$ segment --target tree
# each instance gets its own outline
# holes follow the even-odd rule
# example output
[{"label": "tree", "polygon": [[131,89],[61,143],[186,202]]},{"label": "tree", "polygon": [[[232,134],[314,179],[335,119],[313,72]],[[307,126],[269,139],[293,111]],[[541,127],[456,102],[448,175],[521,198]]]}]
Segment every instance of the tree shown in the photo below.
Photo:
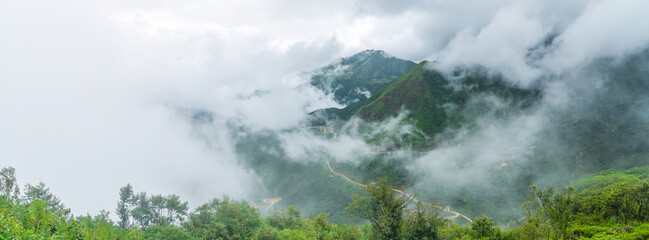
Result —
[{"label": "tree", "polygon": [[159,226],[168,225],[169,225],[171,219],[167,219],[164,213],[162,212],[165,210],[167,199],[163,196],[159,194],[153,196],[149,199],[151,208],[151,219],[154,224]]},{"label": "tree", "polygon": [[370,220],[372,227],[372,239],[401,239],[401,227],[404,210],[415,198],[404,194],[400,197],[397,197],[395,192],[390,185],[387,184],[387,177],[378,178],[378,186],[369,185],[365,188],[369,196],[363,196],[356,194],[352,195],[353,202],[346,208],[353,215]]},{"label": "tree", "polygon": [[147,228],[152,222],[151,203],[145,192],[141,192],[133,196],[133,201],[135,205],[134,209],[131,211],[131,215],[135,223],[143,230]]},{"label": "tree", "polygon": [[425,204],[421,202],[416,202],[416,209],[412,211],[408,211],[403,221],[403,237],[406,239],[440,239],[439,230],[445,226],[449,221],[441,217],[439,208],[432,204]]},{"label": "tree", "polygon": [[568,229],[570,221],[574,218],[573,212],[574,202],[571,196],[573,189],[570,185],[565,194],[561,191],[555,192],[553,188],[548,188],[544,190],[538,190],[533,187],[531,194],[538,198],[538,204],[542,211],[548,218],[552,227],[556,233],[564,238],[569,237],[570,233]]},{"label": "tree", "polygon": [[214,199],[200,206],[193,212],[189,216],[188,222],[184,226],[190,234],[197,238],[209,240],[210,239],[251,239],[262,225],[261,217],[255,208],[251,206],[245,201],[234,201],[224,196],[223,199]]},{"label": "tree", "polygon": [[187,217],[189,208],[188,206],[188,202],[181,202],[179,196],[174,194],[172,195],[167,196],[166,201],[165,209],[167,209],[167,219],[169,219],[172,224],[176,221],[180,222],[184,221],[185,217]]},{"label": "tree", "polygon": [[302,222],[301,213],[298,209],[290,205],[286,210],[282,210],[280,215],[274,215],[267,217],[267,221],[269,225],[279,230],[290,229],[295,229],[301,227]]},{"label": "tree", "polygon": [[132,186],[128,184],[124,187],[120,188],[119,199],[116,211],[119,219],[119,226],[123,228],[128,228],[130,225],[130,219],[131,211],[133,204],[134,194]]},{"label": "tree", "polygon": [[34,186],[27,184],[25,186],[25,191],[23,199],[26,203],[30,203],[35,200],[39,200],[48,206],[46,209],[51,210],[55,212],[63,212],[65,209],[63,204],[61,204],[60,199],[49,192],[49,187],[48,189],[42,181],[38,185]]},{"label": "tree", "polygon": [[127,229],[130,225],[130,218],[132,217],[134,222],[144,230],[151,225],[163,226],[168,225],[172,225],[183,221],[187,215],[188,208],[188,202],[181,202],[179,195],[172,195],[164,196],[159,194],[148,197],[145,191],[135,194],[132,185],[128,184],[120,189],[120,198],[117,205],[117,214],[119,218],[119,226]]},{"label": "tree", "polygon": [[12,166],[7,168],[3,168],[0,172],[0,195],[4,196],[8,199],[15,198],[17,198],[20,193],[19,187],[15,176],[15,170]]},{"label": "tree", "polygon": [[485,215],[477,218],[471,223],[472,236],[476,239],[501,239],[501,234],[499,229],[494,226],[494,221],[490,218]]},{"label": "tree", "polygon": [[144,232],[144,239],[149,240],[179,240],[181,239],[186,240],[190,240],[194,239],[190,234],[184,231],[181,227],[170,225],[164,226],[152,226],[147,228]]}]

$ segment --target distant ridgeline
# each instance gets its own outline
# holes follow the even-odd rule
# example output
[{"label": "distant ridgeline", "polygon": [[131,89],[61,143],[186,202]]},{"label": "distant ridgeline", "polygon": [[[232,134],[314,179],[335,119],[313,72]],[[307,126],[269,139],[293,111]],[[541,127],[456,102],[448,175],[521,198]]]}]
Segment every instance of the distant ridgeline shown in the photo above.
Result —
[{"label": "distant ridgeline", "polygon": [[312,84],[326,92],[334,94],[334,99],[342,104],[347,104],[345,108],[329,108],[315,111],[311,114],[317,117],[312,123],[319,126],[329,119],[349,120],[352,116],[357,116],[364,120],[374,122],[384,120],[389,117],[393,117],[403,110],[409,111],[409,120],[414,123],[417,128],[429,136],[441,132],[447,126],[457,126],[471,120],[466,118],[465,104],[471,97],[481,93],[488,93],[496,96],[520,109],[531,106],[533,102],[539,99],[540,91],[536,89],[522,89],[505,82],[500,76],[488,73],[485,69],[480,68],[466,69],[458,69],[450,76],[446,76],[434,69],[434,63],[423,61],[418,64],[392,57],[388,58],[383,51],[366,50],[351,57],[342,59],[340,64],[332,64],[322,69],[323,74],[315,74],[312,79]]}]

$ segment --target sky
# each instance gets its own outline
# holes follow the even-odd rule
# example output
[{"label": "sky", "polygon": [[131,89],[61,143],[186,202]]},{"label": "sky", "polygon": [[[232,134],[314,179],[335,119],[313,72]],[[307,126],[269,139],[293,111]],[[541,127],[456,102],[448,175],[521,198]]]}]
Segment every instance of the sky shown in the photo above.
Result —
[{"label": "sky", "polygon": [[[245,198],[247,188],[261,180],[238,163],[229,129],[232,125],[279,131],[298,126],[309,111],[338,104],[327,95],[308,86],[308,72],[341,58],[366,49],[381,49],[394,56],[415,61],[439,60],[443,67],[479,64],[501,72],[512,82],[521,86],[533,85],[545,73],[559,73],[582,66],[599,57],[619,57],[649,47],[649,2],[641,0],[547,1],[536,0],[456,1],[439,0],[435,1],[294,1],[286,0],[198,1],[152,0],[70,1],[0,0],[0,167],[14,166],[21,184],[44,182],[75,214],[98,213],[100,209],[115,210],[119,188],[131,182],[136,191],[179,195],[194,206],[223,194]],[[200,108],[214,113],[214,124],[197,129],[182,111]],[[549,37],[555,35],[556,46],[531,63],[526,54]],[[555,101],[547,104],[561,105],[562,92],[557,90]],[[539,124],[533,121],[521,121],[521,126]]]}]

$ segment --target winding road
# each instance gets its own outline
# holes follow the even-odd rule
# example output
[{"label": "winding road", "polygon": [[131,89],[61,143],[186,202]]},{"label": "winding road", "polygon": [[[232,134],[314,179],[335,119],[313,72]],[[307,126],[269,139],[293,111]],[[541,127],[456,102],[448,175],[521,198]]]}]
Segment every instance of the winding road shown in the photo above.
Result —
[{"label": "winding road", "polygon": [[[448,218],[453,219],[458,217],[462,217],[471,223],[474,222],[468,217],[458,212],[454,211],[448,206],[446,208],[436,205],[434,207],[454,215]],[[367,187],[367,185],[357,182],[342,174],[334,170],[331,166],[329,161],[326,162],[329,171],[341,177],[347,181],[353,184],[363,187]],[[393,191],[402,194],[411,199],[415,201],[420,202],[413,196],[403,191],[398,189],[392,188]],[[328,128],[327,126],[313,126],[308,128],[318,129],[326,133]],[[407,152],[417,154],[426,154],[428,151],[405,151]],[[380,152],[376,152],[373,154],[388,154],[394,151],[381,151]],[[336,137],[337,135],[334,131],[330,131]]]},{"label": "winding road", "polygon": [[[329,162],[328,160],[326,163],[329,170],[331,172],[341,177],[349,182],[362,187],[368,187],[366,186],[368,185],[357,182],[342,174],[334,170],[331,166]],[[459,217],[461,217],[472,223],[472,220],[468,217],[458,212],[452,210],[448,207],[444,208],[440,206],[434,205],[437,208],[449,213],[453,214],[455,216],[449,217],[449,218],[453,219]],[[415,201],[420,202],[416,198],[409,194],[403,191],[398,189],[392,188],[393,191],[402,194]]]}]

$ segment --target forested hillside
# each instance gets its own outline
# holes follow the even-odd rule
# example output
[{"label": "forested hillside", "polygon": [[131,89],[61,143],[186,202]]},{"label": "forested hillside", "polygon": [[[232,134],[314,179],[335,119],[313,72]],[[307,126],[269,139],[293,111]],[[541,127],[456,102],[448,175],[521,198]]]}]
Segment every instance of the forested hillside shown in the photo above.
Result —
[{"label": "forested hillside", "polygon": [[523,219],[497,226],[489,216],[482,215],[465,224],[457,224],[457,217],[443,214],[444,208],[437,204],[420,202],[412,196],[395,191],[387,182],[387,178],[378,178],[376,184],[366,186],[363,193],[351,195],[352,201],[345,207],[349,213],[366,221],[361,225],[328,223],[328,213],[321,213],[312,218],[304,218],[299,210],[292,206],[264,217],[260,214],[261,208],[246,201],[232,200],[226,196],[209,201],[190,211],[187,207],[187,202],[181,202],[176,195],[165,196],[159,195],[148,196],[146,192],[135,193],[132,186],[128,185],[120,189],[117,202],[118,221],[112,221],[107,210],[95,216],[75,216],[41,183],[37,187],[26,184],[23,195],[15,177],[15,170],[11,168],[2,168],[0,204],[0,238],[5,239],[645,239],[649,237],[649,166],[624,171],[610,170],[578,179],[573,185],[557,189],[530,187],[529,198],[522,206]]},{"label": "forested hillside", "polygon": [[[553,93],[541,84],[522,86],[513,83],[500,74],[483,67],[459,67],[448,73],[435,68],[437,63],[422,61],[399,77],[377,89],[366,99],[361,98],[341,109],[332,108],[314,112],[310,121],[302,128],[287,130],[283,132],[243,130],[237,140],[236,149],[241,161],[263,179],[261,188],[250,196],[258,202],[266,198],[282,198],[274,206],[284,208],[292,205],[300,209],[309,218],[323,211],[330,213],[330,220],[337,223],[360,223],[362,219],[353,217],[342,209],[351,202],[350,195],[363,190],[331,175],[326,163],[359,183],[371,183],[378,177],[387,177],[389,184],[418,194],[420,200],[439,202],[473,218],[487,213],[500,225],[524,217],[518,206],[528,198],[529,186],[561,187],[587,174],[611,168],[626,169],[647,164],[646,130],[647,120],[640,109],[646,108],[649,89],[645,85],[649,73],[646,67],[648,56],[646,51],[618,63],[603,59],[585,68],[571,84],[582,87],[571,100],[559,107],[550,105]],[[380,64],[365,65],[356,63],[376,58],[390,61],[388,67],[402,60],[383,57],[384,52],[364,51],[341,62],[351,62],[346,69],[327,78],[362,83],[372,82],[373,75],[348,73],[372,71],[379,73],[394,72],[392,66],[384,70]],[[580,82],[593,75],[604,76],[603,87],[594,92]],[[548,76],[548,81],[563,81],[561,76]],[[348,92],[337,92],[341,97],[353,95]]]}]

